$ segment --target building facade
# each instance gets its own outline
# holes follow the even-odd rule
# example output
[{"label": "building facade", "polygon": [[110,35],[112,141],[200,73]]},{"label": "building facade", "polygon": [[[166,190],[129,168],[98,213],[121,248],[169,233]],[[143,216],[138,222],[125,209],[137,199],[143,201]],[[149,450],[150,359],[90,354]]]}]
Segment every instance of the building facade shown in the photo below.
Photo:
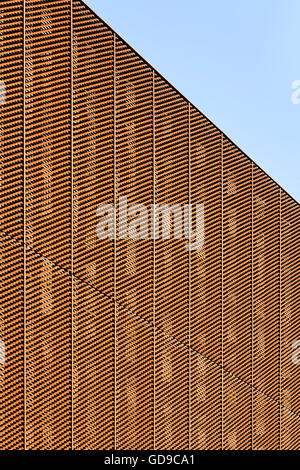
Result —
[{"label": "building facade", "polygon": [[[0,244],[1,307],[0,316],[0,449],[300,449],[300,366],[297,353],[300,346],[300,210],[298,204],[80,0],[11,0],[0,3],[2,101],[0,105]],[[204,205],[204,244],[196,250],[186,250],[186,239],[97,237],[98,207],[104,204],[116,205],[120,196],[126,196],[129,204]]]}]

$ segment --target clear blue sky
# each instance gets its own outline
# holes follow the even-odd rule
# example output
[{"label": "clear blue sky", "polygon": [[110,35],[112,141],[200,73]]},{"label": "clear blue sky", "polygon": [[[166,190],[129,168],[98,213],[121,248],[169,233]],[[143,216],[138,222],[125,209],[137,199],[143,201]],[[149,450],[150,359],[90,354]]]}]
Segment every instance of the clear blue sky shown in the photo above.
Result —
[{"label": "clear blue sky", "polygon": [[85,0],[87,4],[128,42],[177,88],[296,199],[300,202],[300,105],[292,104],[292,83],[300,78],[300,0],[97,0]]}]

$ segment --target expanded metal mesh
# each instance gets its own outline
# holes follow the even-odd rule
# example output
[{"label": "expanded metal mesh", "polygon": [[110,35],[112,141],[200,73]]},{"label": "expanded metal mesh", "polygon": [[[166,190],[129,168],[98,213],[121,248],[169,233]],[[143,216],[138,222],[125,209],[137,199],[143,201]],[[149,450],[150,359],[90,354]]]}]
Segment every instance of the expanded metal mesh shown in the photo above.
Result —
[{"label": "expanded metal mesh", "polygon": [[[0,9],[1,50],[0,67],[6,90],[6,102],[0,104],[1,175],[0,336],[2,351],[0,366],[0,449],[299,449],[300,414],[299,383],[300,366],[294,361],[300,334],[299,308],[300,290],[299,256],[300,206],[105,24],[80,0],[27,1],[2,1]],[[96,237],[97,209],[102,204],[117,204],[126,196],[128,206],[135,204],[204,204],[204,245],[193,251],[186,250],[186,239],[137,239],[117,237],[104,241]],[[150,215],[141,218],[141,224],[151,225]],[[118,212],[116,230],[120,229],[123,221]]]}]

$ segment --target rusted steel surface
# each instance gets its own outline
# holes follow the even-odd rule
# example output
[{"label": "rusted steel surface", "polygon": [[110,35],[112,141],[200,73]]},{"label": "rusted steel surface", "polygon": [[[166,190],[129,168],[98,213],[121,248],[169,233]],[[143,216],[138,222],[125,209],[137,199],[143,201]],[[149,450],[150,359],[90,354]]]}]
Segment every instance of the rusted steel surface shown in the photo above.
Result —
[{"label": "rusted steel surface", "polygon": [[[0,449],[299,449],[300,414],[298,349],[300,345],[300,247],[300,206],[80,0],[28,1],[2,1],[0,9],[1,48],[0,53],[1,78],[6,85],[6,102],[0,104],[0,198],[0,408]],[[188,252],[185,239],[151,239],[151,204],[204,204],[204,245]],[[101,240],[96,236],[97,210],[103,203],[118,206],[121,197],[126,196],[128,205],[143,204],[150,210],[141,222],[148,226],[148,237],[139,240],[118,235],[123,221],[117,211],[114,240]]]},{"label": "rusted steel surface", "polygon": [[281,291],[280,302],[281,319],[280,330],[281,340],[280,369],[280,391],[281,413],[281,444],[283,449],[300,449],[300,422],[299,418],[300,412],[300,397],[299,393],[300,373],[300,368],[291,361],[291,345],[295,345],[299,341],[300,333],[299,310],[300,312],[300,279],[299,274],[300,252],[299,244],[300,242],[300,215],[299,206],[296,206],[294,201],[286,194],[281,194],[281,228],[280,233],[281,239],[280,248],[281,246],[280,287]]},{"label": "rusted steel surface", "polygon": [[[157,402],[156,411],[156,442],[157,448],[179,449],[188,447],[188,412],[189,390],[188,372],[189,360],[188,352],[189,330],[188,275],[189,264],[188,253],[185,247],[186,240],[163,240],[159,237],[156,241],[155,255],[156,259],[155,293],[156,329],[156,398]],[[155,107],[155,168],[156,172],[155,199],[156,204],[188,204],[188,187],[188,105],[159,77],[155,76],[154,85]]]},{"label": "rusted steel surface", "polygon": [[252,313],[253,335],[253,385],[255,392],[253,396],[253,445],[257,448],[266,448],[270,449],[279,447],[280,429],[280,409],[279,405],[280,383],[280,259],[280,190],[268,176],[262,173],[260,169],[253,165],[253,277],[252,281],[253,289],[253,309]]},{"label": "rusted steel surface", "polygon": [[[125,239],[117,238],[115,246],[115,292],[116,314],[116,447],[126,449],[130,448],[143,449],[153,447],[153,434],[154,392],[153,388],[154,354],[153,350],[154,336],[152,323],[153,291],[153,243],[151,239],[135,240],[125,235]],[[115,37],[114,48],[115,70],[114,78],[115,102],[115,203],[117,207],[121,197],[126,197],[128,207],[138,204],[143,204],[149,208],[153,202],[153,112],[152,71],[120,40]],[[123,221],[119,212],[117,218],[117,228],[119,231]],[[148,217],[143,215],[142,223],[150,224]],[[128,214],[128,225],[132,219]]]},{"label": "rusted steel surface", "polygon": [[23,309],[23,250],[21,244],[23,236],[23,121],[22,113],[23,89],[23,69],[22,65],[23,49],[22,45],[23,41],[22,1],[8,1],[0,4],[0,68],[1,72],[0,139],[1,150],[0,155],[0,242],[1,246],[0,267],[0,339],[5,347],[4,356],[0,362],[0,449],[22,449],[24,445],[24,357],[23,350],[24,346]]},{"label": "rusted steel surface", "polygon": [[224,136],[222,154],[222,171],[223,193],[222,201],[223,209],[223,255],[222,268],[223,272],[222,303],[222,356],[223,378],[222,394],[223,400],[223,449],[229,449],[239,448],[248,450],[251,446],[251,390],[249,384],[251,384],[251,369],[252,321],[251,310],[252,306],[251,285],[251,162],[231,143]]},{"label": "rusted steel surface", "polygon": [[222,145],[222,137],[220,132],[196,109],[192,107],[190,115],[190,176],[191,200],[192,204],[203,203],[205,212],[205,242],[204,247],[191,252],[190,280],[191,286],[191,345],[192,355],[190,363],[191,369],[191,383],[190,387],[191,395],[191,449],[214,449],[222,447],[222,382],[221,378],[222,344],[222,199],[222,163],[221,159]]}]

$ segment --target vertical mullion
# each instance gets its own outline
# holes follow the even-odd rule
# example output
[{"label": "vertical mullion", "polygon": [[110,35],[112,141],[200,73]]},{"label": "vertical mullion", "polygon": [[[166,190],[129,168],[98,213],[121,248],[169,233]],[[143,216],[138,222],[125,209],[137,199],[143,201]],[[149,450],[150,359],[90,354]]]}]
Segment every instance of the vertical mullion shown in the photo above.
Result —
[{"label": "vertical mullion", "polygon": [[26,0],[24,0],[23,3],[23,251],[24,263],[23,267],[24,289],[23,293],[24,297],[24,449],[27,450],[27,399],[26,376],[27,371],[26,352],[26,338],[27,334],[26,325],[26,308],[27,304],[26,289],[27,288],[26,281],[27,260],[26,245],[26,175]]},{"label": "vertical mullion", "polygon": [[[153,240],[153,407],[154,405],[153,414],[153,449],[156,450],[156,240],[154,235]],[[155,73],[153,69],[152,76],[153,102],[153,203],[155,208],[156,200],[156,154],[155,156],[156,147],[155,149],[156,140],[155,99]]]},{"label": "vertical mullion", "polygon": [[224,446],[223,443],[224,419],[224,356],[224,346],[223,342],[224,338],[224,320],[223,316],[224,310],[224,251],[224,185],[223,162],[223,147],[224,143],[223,134],[221,134],[221,445],[222,451]]},{"label": "vertical mullion", "polygon": [[251,450],[253,450],[253,446],[254,442],[253,438],[254,432],[253,418],[254,410],[254,356],[254,288],[253,290],[254,282],[254,264],[253,266],[254,258],[254,171],[253,162],[251,162]]},{"label": "vertical mullion", "polygon": [[282,373],[282,360],[281,356],[282,352],[282,334],[281,330],[282,310],[281,300],[282,296],[281,284],[282,280],[282,191],[283,190],[279,189],[279,450],[281,450],[282,444],[281,434],[282,428],[282,385],[281,381]]},{"label": "vertical mullion", "polygon": [[74,183],[73,179],[74,173],[74,101],[74,88],[73,65],[73,0],[70,0],[70,76],[70,115],[71,113],[70,146],[71,172],[71,447],[74,451],[74,273],[74,235],[73,231],[74,219]]}]

